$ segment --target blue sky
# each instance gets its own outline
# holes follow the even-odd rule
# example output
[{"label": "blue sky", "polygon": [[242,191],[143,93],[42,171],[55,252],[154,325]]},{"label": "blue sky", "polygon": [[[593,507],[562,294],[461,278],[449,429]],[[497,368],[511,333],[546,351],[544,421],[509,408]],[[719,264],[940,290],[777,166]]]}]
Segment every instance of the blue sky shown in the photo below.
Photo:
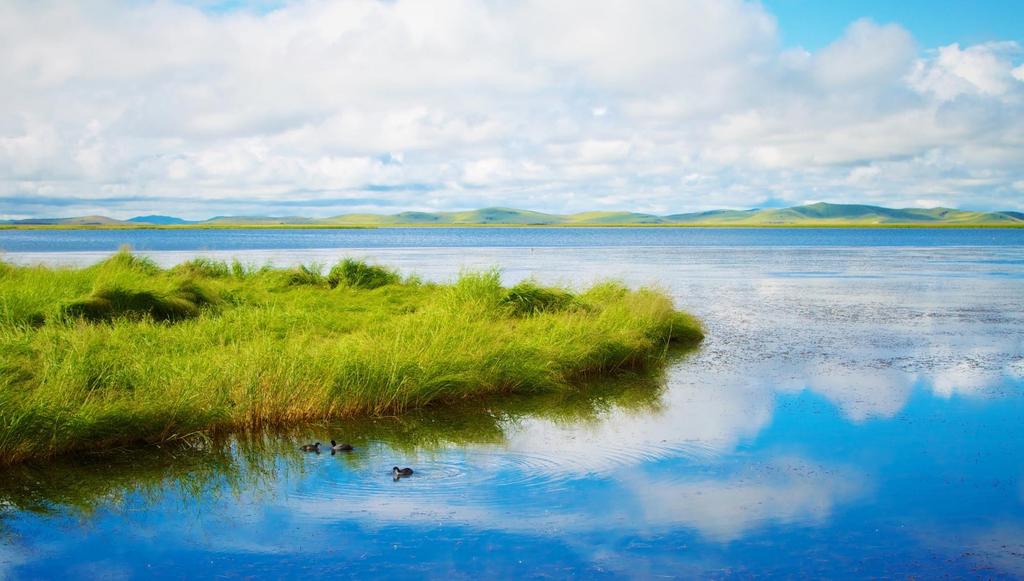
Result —
[{"label": "blue sky", "polygon": [[95,214],[123,217],[161,212],[194,219],[227,214],[332,215],[343,213],[465,209],[501,205],[556,212],[623,210],[663,213],[829,201],[897,206],[1024,210],[1024,56],[1021,2],[736,0],[588,0],[493,2],[487,0],[288,2],[105,0],[92,4],[18,1],[0,4],[0,82],[0,219]]},{"label": "blue sky", "polygon": [[861,18],[870,18],[881,23],[897,23],[910,31],[921,46],[934,47],[955,43],[972,44],[1004,40],[1020,40],[1024,24],[1024,2],[1016,0],[835,0],[762,0],[765,7],[777,17],[783,42],[790,45],[799,45],[811,50],[819,49],[840,36],[849,23]]},{"label": "blue sky", "polygon": [[[762,4],[777,18],[783,42],[813,50],[824,47],[838,37],[851,22],[863,18],[869,18],[881,23],[895,22],[909,30],[923,46],[938,46],[957,42],[971,44],[1019,38],[1024,27],[1024,3],[1017,0],[832,0],[761,0]],[[264,13],[286,6],[287,2],[280,0],[198,0],[190,4],[212,12],[227,12],[245,10]]]},{"label": "blue sky", "polygon": [[[909,30],[923,46],[938,46],[957,42],[970,44],[1020,38],[1024,23],[1024,3],[1017,0],[832,0],[761,0],[762,4],[777,18],[783,43],[813,50],[824,47],[838,37],[851,22],[863,18],[869,18],[881,23],[895,22]],[[212,12],[250,11],[263,14],[288,5],[284,0],[198,0],[186,3]]]}]

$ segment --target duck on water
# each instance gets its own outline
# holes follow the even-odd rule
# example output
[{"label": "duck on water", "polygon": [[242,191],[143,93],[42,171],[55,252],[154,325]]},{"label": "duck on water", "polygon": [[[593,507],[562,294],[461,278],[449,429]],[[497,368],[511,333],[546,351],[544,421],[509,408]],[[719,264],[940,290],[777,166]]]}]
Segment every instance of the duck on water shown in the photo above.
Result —
[{"label": "duck on water", "polygon": [[332,451],[351,451],[354,449],[352,445],[345,443],[338,444],[333,438],[330,442]]}]

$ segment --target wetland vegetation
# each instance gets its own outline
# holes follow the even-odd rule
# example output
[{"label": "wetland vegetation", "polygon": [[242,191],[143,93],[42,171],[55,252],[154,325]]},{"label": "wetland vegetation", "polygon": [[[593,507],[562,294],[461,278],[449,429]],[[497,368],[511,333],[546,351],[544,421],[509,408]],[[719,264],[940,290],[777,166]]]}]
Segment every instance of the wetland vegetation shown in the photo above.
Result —
[{"label": "wetland vegetation", "polygon": [[229,432],[240,433],[322,419],[393,415],[425,406],[527,393],[572,392],[581,381],[632,370],[649,370],[664,361],[670,345],[694,345],[703,338],[699,321],[675,309],[665,292],[647,288],[632,290],[616,282],[602,282],[580,292],[525,282],[505,288],[497,271],[463,274],[452,284],[429,284],[362,261],[345,260],[329,268],[316,264],[279,268],[195,259],[166,270],[147,259],[124,251],[88,268],[0,265],[0,464],[78,451],[201,438]]}]

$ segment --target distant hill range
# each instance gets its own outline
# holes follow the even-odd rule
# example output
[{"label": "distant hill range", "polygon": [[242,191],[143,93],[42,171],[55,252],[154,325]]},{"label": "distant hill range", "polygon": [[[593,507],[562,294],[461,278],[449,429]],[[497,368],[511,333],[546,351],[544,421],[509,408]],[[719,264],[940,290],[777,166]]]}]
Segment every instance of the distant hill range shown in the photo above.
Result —
[{"label": "distant hill range", "polygon": [[392,226],[471,225],[615,226],[634,225],[725,226],[898,226],[1024,226],[1024,213],[1011,211],[986,212],[968,211],[945,208],[919,209],[892,209],[878,206],[817,203],[809,205],[775,209],[723,210],[665,215],[658,215],[628,212],[590,212],[562,215],[507,208],[488,208],[479,210],[455,212],[403,212],[395,214],[346,214],[325,218],[246,216],[220,216],[201,221],[190,221],[170,216],[154,215],[140,216],[123,221],[101,216],[0,221],[0,224],[115,227],[120,226],[288,226]]}]

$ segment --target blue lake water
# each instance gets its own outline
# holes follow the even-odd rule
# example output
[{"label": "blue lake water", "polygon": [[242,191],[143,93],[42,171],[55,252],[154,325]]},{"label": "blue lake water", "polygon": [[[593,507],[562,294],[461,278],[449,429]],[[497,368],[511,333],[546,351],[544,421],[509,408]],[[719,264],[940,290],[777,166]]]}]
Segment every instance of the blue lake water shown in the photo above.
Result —
[{"label": "blue lake water", "polygon": [[[672,361],[663,378],[622,380],[567,400],[525,398],[388,419],[301,427],[290,433],[212,442],[200,450],[159,450],[12,468],[0,477],[0,578],[120,578],[369,576],[653,578],[794,577],[921,577],[1014,578],[1024,576],[1024,230],[459,229],[209,231],[0,231],[5,261],[80,264],[96,260],[126,243],[168,265],[198,254],[261,263],[332,262],[343,256],[363,256],[430,279],[452,279],[460,270],[499,266],[509,282],[528,277],[577,286],[611,276],[635,285],[658,284],[706,322],[709,337],[699,350]],[[357,446],[351,455],[300,454],[294,443],[342,436]],[[415,467],[416,475],[395,483],[387,472],[396,464]]]},{"label": "blue lake water", "polygon": [[340,248],[565,247],[712,246],[901,246],[1020,245],[1024,235],[1020,229],[833,229],[811,228],[787,229],[713,228],[518,228],[431,227],[426,228],[330,229],[286,229],[84,230],[0,230],[0,252],[50,252],[111,251],[126,244],[139,251],[163,251]]}]

